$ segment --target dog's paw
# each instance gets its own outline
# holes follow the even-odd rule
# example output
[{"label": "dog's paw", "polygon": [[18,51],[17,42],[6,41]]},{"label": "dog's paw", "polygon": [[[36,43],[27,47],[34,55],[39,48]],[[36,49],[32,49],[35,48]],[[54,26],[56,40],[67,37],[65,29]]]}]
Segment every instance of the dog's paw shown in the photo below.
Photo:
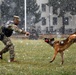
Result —
[{"label": "dog's paw", "polygon": [[52,63],[52,61],[49,62]]}]

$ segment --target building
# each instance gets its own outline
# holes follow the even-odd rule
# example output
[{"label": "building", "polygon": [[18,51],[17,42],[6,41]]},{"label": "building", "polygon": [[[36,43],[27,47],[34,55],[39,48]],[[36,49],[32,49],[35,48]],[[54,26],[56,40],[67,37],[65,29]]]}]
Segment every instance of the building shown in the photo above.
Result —
[{"label": "building", "polygon": [[[76,21],[75,20],[76,20],[76,15],[73,16],[70,13],[67,13],[67,14],[66,13],[64,19],[62,19],[62,17],[58,17],[58,15],[55,14],[53,14],[53,7],[50,7],[48,5],[45,4],[48,3],[48,0],[37,0],[37,4],[40,5],[41,17],[42,18],[40,22],[36,24],[36,28],[40,34],[41,33],[41,34],[48,34],[48,33],[56,34],[57,32],[62,33],[64,31],[64,33],[68,34],[68,33],[72,33],[76,31]],[[64,22],[64,26],[63,26],[63,22]],[[58,12],[59,12],[59,9],[58,9]],[[64,27],[64,30],[63,30]],[[65,31],[64,30],[65,30]]]}]

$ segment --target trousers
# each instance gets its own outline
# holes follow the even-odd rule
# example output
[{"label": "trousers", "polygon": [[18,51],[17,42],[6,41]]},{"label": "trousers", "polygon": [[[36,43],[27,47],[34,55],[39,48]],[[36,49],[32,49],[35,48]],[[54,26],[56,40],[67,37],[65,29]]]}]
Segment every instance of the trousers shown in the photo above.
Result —
[{"label": "trousers", "polygon": [[9,37],[8,37],[4,35],[3,39],[1,40],[5,46],[1,51],[2,54],[8,52],[9,50],[10,58],[11,59],[13,59],[15,56],[14,50],[14,46]]}]

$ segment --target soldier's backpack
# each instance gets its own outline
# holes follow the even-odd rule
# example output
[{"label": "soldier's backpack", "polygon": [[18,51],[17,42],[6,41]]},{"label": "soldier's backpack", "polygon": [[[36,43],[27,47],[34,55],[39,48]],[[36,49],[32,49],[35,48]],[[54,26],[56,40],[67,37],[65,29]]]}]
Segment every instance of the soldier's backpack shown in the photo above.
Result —
[{"label": "soldier's backpack", "polygon": [[5,27],[2,27],[2,31],[4,34],[5,35],[8,37],[10,37],[12,34],[13,32],[14,31]]}]

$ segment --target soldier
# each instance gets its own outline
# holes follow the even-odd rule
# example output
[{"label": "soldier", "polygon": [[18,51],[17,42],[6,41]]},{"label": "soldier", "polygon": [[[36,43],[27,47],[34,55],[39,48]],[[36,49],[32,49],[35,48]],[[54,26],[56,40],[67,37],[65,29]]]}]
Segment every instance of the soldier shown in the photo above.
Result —
[{"label": "soldier", "polygon": [[7,52],[9,51],[10,55],[10,62],[14,62],[15,60],[14,59],[15,55],[14,50],[14,46],[10,39],[8,38],[12,35],[13,31],[18,32],[24,34],[29,35],[29,32],[25,32],[24,30],[18,28],[18,23],[19,25],[20,20],[19,16],[14,16],[14,17],[13,21],[7,23],[6,26],[1,26],[0,29],[0,41],[2,41],[5,46],[0,52],[0,59],[3,59],[2,55]]}]

